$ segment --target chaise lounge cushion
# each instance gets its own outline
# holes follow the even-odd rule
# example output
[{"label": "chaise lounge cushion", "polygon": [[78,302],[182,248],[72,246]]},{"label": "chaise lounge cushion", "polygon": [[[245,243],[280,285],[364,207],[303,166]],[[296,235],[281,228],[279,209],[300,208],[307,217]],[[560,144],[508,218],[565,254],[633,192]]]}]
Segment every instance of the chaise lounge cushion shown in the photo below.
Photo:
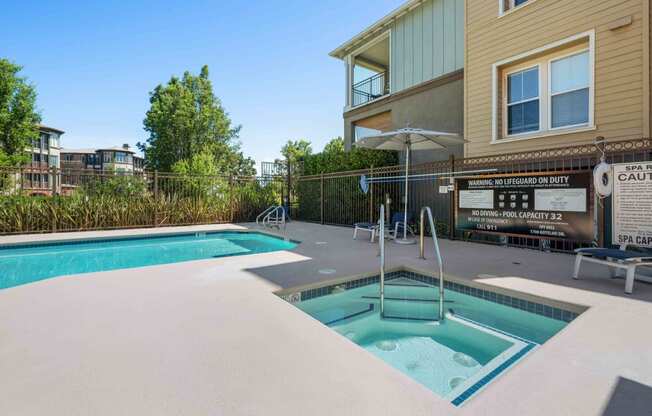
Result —
[{"label": "chaise lounge cushion", "polygon": [[376,227],[377,225],[376,223],[360,222],[361,223],[356,223],[353,225],[357,228],[363,228],[370,229]]},{"label": "chaise lounge cushion", "polygon": [[600,259],[605,259],[609,258],[621,260],[626,260],[632,258],[650,257],[650,254],[646,254],[646,253],[628,250],[623,251],[618,249],[594,248],[582,248],[575,251],[580,254],[587,255]]}]

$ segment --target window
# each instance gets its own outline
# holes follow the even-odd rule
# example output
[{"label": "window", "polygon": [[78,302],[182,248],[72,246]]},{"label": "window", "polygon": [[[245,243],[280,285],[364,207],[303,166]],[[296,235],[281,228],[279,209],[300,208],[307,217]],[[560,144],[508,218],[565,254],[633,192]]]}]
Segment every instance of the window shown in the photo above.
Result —
[{"label": "window", "polygon": [[112,162],[112,153],[110,152],[104,152],[103,155],[103,161],[104,163],[108,163]]},{"label": "window", "polygon": [[131,163],[131,155],[125,152],[116,152],[115,155],[115,159],[116,163]]},{"label": "window", "polygon": [[48,149],[49,147],[49,134],[45,133],[41,133],[40,137],[41,139],[41,143],[39,147],[43,148],[44,149]]},{"label": "window", "polygon": [[49,158],[49,166],[52,167],[58,167],[59,163],[58,156],[54,156],[50,155]]},{"label": "window", "polygon": [[354,132],[353,130],[354,138],[354,142],[356,142],[366,137],[371,136],[373,136],[382,133],[380,130],[354,125]]},{"label": "window", "polygon": [[499,0],[500,9],[500,13],[501,15],[522,5],[527,3],[527,2],[531,0]]},{"label": "window", "polygon": [[507,131],[509,135],[517,134],[536,131],[540,130],[540,110],[539,87],[539,68],[533,68],[510,74],[507,77]]},{"label": "window", "polygon": [[588,50],[577,54],[551,61],[550,66],[550,99],[551,129],[589,124],[589,119],[590,66]]},{"label": "window", "polygon": [[565,134],[584,132],[595,129],[594,87],[595,33],[592,29],[499,61],[492,64],[492,120],[491,143],[529,139]]},{"label": "window", "polygon": [[32,158],[33,162],[40,162],[41,160],[41,154],[39,153],[32,153]]},{"label": "window", "polygon": [[55,134],[51,134],[49,138],[49,146],[58,148],[59,146],[59,136]]}]

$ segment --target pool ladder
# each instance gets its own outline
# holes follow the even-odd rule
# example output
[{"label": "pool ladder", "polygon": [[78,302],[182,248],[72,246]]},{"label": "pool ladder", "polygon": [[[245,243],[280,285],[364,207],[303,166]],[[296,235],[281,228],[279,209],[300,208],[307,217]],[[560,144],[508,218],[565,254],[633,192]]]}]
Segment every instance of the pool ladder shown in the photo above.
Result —
[{"label": "pool ladder", "polygon": [[[433,241],[434,249],[438,265],[439,278],[438,321],[443,322],[445,318],[444,307],[444,282],[443,265],[431,208],[426,206],[421,209],[420,216],[420,254],[419,258],[425,259],[424,250],[424,241],[425,215],[427,214]],[[379,235],[380,278],[380,291],[379,295],[380,303],[380,312],[381,318],[385,317],[384,303],[385,297],[385,207],[381,204],[380,208]]]},{"label": "pool ladder", "polygon": [[274,227],[280,230],[281,228],[286,229],[286,212],[284,207],[280,205],[272,205],[259,214],[256,219],[256,224],[260,226],[261,225],[265,227]]},{"label": "pool ladder", "polygon": [[443,321],[445,319],[444,308],[444,282],[443,265],[435,227],[431,209],[427,206],[423,206],[420,212],[420,254],[419,258],[425,260],[424,249],[425,251],[424,243],[425,213],[427,215],[433,242],[433,245],[438,266],[439,290],[439,308],[438,312],[439,316],[439,321]]}]

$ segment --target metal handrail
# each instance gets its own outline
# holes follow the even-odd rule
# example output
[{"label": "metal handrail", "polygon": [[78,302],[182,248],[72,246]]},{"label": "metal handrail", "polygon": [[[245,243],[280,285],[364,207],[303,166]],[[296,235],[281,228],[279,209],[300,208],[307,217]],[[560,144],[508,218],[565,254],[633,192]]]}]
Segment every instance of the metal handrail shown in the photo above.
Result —
[{"label": "metal handrail", "polygon": [[[270,211],[278,207],[277,205],[272,205],[266,209],[256,217],[256,224],[259,225],[260,225],[260,218],[267,215]],[[263,223],[264,225],[264,221],[263,219]]]},{"label": "metal handrail", "polygon": [[[282,205],[278,205],[273,207],[273,209],[263,218],[262,223],[264,226],[276,226],[280,231],[279,218],[279,209],[281,212],[281,219],[280,224],[283,224],[283,228],[286,229],[286,214],[285,209]],[[271,223],[272,219],[272,215],[274,215],[273,221],[274,221],[273,225]]]},{"label": "metal handrail", "polygon": [[353,105],[360,105],[368,102],[388,94],[387,81],[387,72],[385,71],[374,75],[364,80],[358,82],[352,85],[353,101]]},{"label": "metal handrail", "polygon": [[439,277],[439,321],[444,321],[444,282],[443,265],[435,227],[431,209],[427,206],[423,206],[420,212],[420,259],[425,259],[424,250],[424,235],[425,215],[427,212],[435,252],[438,263]]},{"label": "metal handrail", "polygon": [[385,208],[383,203],[380,206],[379,235],[379,243],[380,265],[380,291],[379,295],[380,303],[380,314],[381,318],[384,318],[384,297],[385,275]]}]

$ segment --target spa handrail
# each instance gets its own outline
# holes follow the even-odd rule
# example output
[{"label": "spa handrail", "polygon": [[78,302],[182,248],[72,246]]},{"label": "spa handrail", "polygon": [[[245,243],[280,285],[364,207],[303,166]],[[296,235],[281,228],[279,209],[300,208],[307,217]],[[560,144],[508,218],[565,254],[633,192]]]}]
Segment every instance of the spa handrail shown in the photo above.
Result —
[{"label": "spa handrail", "polygon": [[379,244],[380,266],[380,291],[379,295],[380,303],[380,314],[381,318],[384,318],[384,297],[385,275],[385,208],[383,203],[380,206],[379,233]]},{"label": "spa handrail", "polygon": [[260,218],[265,216],[272,210],[277,208],[279,206],[275,205],[271,205],[273,206],[270,206],[262,212],[256,217],[256,224],[259,225],[260,225]]},{"label": "spa handrail", "polygon": [[287,228],[286,227],[286,215],[285,208],[281,205],[277,206],[264,217],[262,221],[263,225],[267,227],[277,227],[280,231],[282,223],[283,229]]},{"label": "spa handrail", "polygon": [[421,208],[420,217],[420,258],[425,260],[424,249],[424,242],[425,214],[428,213],[428,219],[432,236],[435,253],[438,264],[439,278],[439,321],[444,321],[444,280],[442,260],[435,227],[431,209],[427,205]]}]

